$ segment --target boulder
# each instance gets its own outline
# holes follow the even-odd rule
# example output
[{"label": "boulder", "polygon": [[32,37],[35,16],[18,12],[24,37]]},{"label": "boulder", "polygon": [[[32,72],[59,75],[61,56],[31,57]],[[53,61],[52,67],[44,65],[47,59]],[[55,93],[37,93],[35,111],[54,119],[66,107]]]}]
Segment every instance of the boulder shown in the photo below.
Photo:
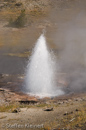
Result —
[{"label": "boulder", "polygon": [[13,113],[19,113],[21,111],[20,108],[15,108],[17,109],[13,109],[12,112]]},{"label": "boulder", "polygon": [[49,108],[44,109],[44,111],[53,111],[53,107]]}]

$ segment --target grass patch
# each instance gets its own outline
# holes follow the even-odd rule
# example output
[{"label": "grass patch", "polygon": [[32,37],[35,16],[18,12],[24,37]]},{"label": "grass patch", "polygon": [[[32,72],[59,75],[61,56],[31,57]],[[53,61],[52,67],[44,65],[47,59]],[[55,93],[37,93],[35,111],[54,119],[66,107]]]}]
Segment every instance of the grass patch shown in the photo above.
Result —
[{"label": "grass patch", "polygon": [[8,104],[10,105],[6,105],[0,106],[0,112],[10,112],[8,111],[12,112],[12,110],[17,108],[18,106],[15,104]]},{"label": "grass patch", "polygon": [[26,57],[30,56],[31,52],[25,52],[23,53],[8,53],[3,55],[6,55],[11,56],[22,57]]},{"label": "grass patch", "polygon": [[14,20],[12,19],[14,18],[10,18],[8,26],[11,27],[20,28],[25,26],[26,20],[26,19],[25,15],[26,17],[25,13],[25,9],[21,10],[21,12],[19,16]]},{"label": "grass patch", "polygon": [[36,105],[36,107],[44,107],[48,105],[46,104],[38,104],[40,105]]},{"label": "grass patch", "polygon": [[73,113],[71,113],[71,112],[66,115],[64,115],[60,118],[58,120],[58,118],[50,122],[47,122],[45,126],[45,130],[51,130],[52,128],[56,128],[56,130],[61,129],[65,128],[64,129],[76,130],[80,129],[78,130],[82,130],[82,128],[86,128],[86,124],[85,126],[86,122],[86,108],[82,106],[81,107],[79,110],[80,111],[73,110]]},{"label": "grass patch", "polygon": [[[62,126],[65,128],[72,128],[70,129],[82,128],[86,121],[86,112],[84,108],[83,109],[77,112],[74,112],[74,114],[69,114],[64,117],[63,118],[61,121]],[[75,120],[72,120],[73,119]]]},{"label": "grass patch", "polygon": [[9,118],[8,121],[19,121],[21,119],[19,118],[15,119],[17,118],[13,119]]},{"label": "grass patch", "polygon": [[24,103],[20,104],[19,103],[19,108],[32,108],[36,106],[32,105],[22,104]]},{"label": "grass patch", "polygon": [[14,103],[14,105],[12,102],[12,104],[0,106],[0,112],[13,112],[14,109],[21,108],[29,108],[36,107],[34,105],[22,104],[18,103]]},{"label": "grass patch", "polygon": [[33,8],[29,13],[29,15],[36,17],[41,17],[45,15],[46,14],[41,8],[37,7]]}]

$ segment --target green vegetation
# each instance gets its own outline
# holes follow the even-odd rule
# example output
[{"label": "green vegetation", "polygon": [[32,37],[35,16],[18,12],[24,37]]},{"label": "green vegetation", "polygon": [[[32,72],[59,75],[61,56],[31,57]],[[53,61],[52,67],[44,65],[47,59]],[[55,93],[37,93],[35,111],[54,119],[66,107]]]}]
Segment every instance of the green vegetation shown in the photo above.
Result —
[{"label": "green vegetation", "polygon": [[17,104],[10,104],[6,105],[0,106],[0,112],[10,112],[14,109],[16,109],[18,107]]},{"label": "green vegetation", "polygon": [[12,104],[4,105],[0,106],[0,112],[13,112],[13,110],[20,108],[30,108],[34,107],[33,103],[32,105],[25,104],[15,103],[10,103]]},{"label": "green vegetation", "polygon": [[21,12],[19,16],[14,20],[11,18],[10,18],[8,26],[13,27],[20,28],[25,26],[26,20],[25,9],[24,9],[22,10],[21,11]]}]

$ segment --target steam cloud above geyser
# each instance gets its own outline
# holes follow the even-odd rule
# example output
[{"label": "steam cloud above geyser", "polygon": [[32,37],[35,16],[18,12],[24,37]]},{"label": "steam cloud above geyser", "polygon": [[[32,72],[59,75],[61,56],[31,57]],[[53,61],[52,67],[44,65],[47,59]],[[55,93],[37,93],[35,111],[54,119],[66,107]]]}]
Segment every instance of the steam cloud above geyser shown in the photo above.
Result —
[{"label": "steam cloud above geyser", "polygon": [[69,91],[72,92],[76,93],[79,92],[86,92],[86,23],[86,18],[84,14],[85,13],[80,13],[76,18],[66,23],[65,23],[58,27],[59,32],[57,31],[56,35],[55,33],[54,41],[56,44],[58,48],[58,58],[59,56],[58,62],[60,66],[61,73],[65,73],[66,75],[66,83],[67,81]]},{"label": "steam cloud above geyser", "polygon": [[64,43],[64,47],[60,53],[59,54],[59,58],[60,56],[59,62],[61,69],[61,71],[67,74],[67,79],[66,79],[68,83],[68,88],[69,86],[70,91],[75,92],[82,92],[86,91],[86,32],[85,28],[76,27],[72,27],[72,29],[70,26],[69,30],[66,30],[64,35],[65,35]]},{"label": "steam cloud above geyser", "polygon": [[50,18],[53,23],[55,23],[56,27],[55,25],[56,30],[50,32],[51,34],[50,36],[48,35],[49,38],[54,39],[51,41],[56,44],[57,48],[58,56],[58,61],[60,68],[60,73],[65,73],[65,77],[68,89],[71,92],[77,93],[78,92],[86,92],[86,1],[84,0],[73,0],[75,1],[69,0],[63,0],[60,2],[56,0],[54,1],[56,2],[52,2],[59,7],[55,6],[57,8],[53,8],[51,14],[50,13]]},{"label": "steam cloud above geyser", "polygon": [[29,60],[26,71],[26,75],[25,79],[26,85],[26,90],[28,94],[29,92],[29,94],[41,97],[48,97],[62,95],[63,93],[63,92],[59,86],[57,86],[54,77],[55,79],[55,62],[53,57],[49,51],[46,44],[46,40],[44,34],[42,34],[37,41],[37,42],[32,52],[32,55]]}]

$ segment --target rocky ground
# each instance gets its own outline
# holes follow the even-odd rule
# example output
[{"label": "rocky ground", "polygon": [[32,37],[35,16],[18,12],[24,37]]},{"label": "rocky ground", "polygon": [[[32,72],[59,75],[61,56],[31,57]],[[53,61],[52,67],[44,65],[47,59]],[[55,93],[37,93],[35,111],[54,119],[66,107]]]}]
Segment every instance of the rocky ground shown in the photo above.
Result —
[{"label": "rocky ground", "polygon": [[[28,98],[26,102],[22,96],[22,99],[19,99],[20,97],[17,98],[22,101],[21,102],[19,101],[8,103],[8,100],[5,104],[5,105],[0,106],[0,124],[1,130],[14,129],[40,129],[49,130],[53,129],[52,130],[56,129],[56,130],[65,128],[63,129],[78,130],[85,130],[86,116],[86,108],[85,110],[86,104],[86,98],[85,94],[82,94],[77,96],[71,95],[73,97],[60,97],[60,99],[57,98],[53,99],[47,99],[37,100],[33,98],[32,100],[29,99],[28,101]],[[33,125],[31,126],[28,125]],[[17,127],[16,125],[17,123]],[[51,109],[52,108],[54,109]],[[38,126],[39,125],[41,126]]]},{"label": "rocky ground", "polygon": [[21,91],[21,87],[24,80],[24,75],[13,75],[3,74],[2,76],[1,74],[0,85],[0,128],[1,130],[14,129],[14,130],[19,129],[24,129],[22,130],[30,129],[39,130],[37,129],[50,130],[57,130],[61,129],[70,130],[85,130],[86,126],[86,93],[72,93],[66,94],[62,96],[49,98],[47,97],[41,99],[38,97],[31,96],[26,94]]},{"label": "rocky ground", "polygon": [[[85,0],[81,1],[82,0],[1,0],[0,3],[0,130],[24,129],[23,130],[29,129],[34,130],[38,129],[49,130],[86,130],[86,92],[77,94],[73,93],[67,94],[63,96],[51,98],[47,98],[41,99],[38,97],[33,97],[22,92],[21,90],[24,80],[25,72],[25,68],[27,64],[27,60],[31,53],[32,48],[34,44],[42,32],[43,29],[46,29],[46,37],[48,42],[48,46],[54,51],[58,58],[58,51],[62,49],[62,47],[55,44],[59,42],[62,45],[64,38],[64,31],[65,27],[69,26],[69,23],[74,22],[71,24],[78,26],[82,28],[86,27],[86,17],[85,19],[86,4]],[[64,86],[67,87],[67,84],[63,83]],[[58,39],[59,40],[55,40],[55,38]]]}]

